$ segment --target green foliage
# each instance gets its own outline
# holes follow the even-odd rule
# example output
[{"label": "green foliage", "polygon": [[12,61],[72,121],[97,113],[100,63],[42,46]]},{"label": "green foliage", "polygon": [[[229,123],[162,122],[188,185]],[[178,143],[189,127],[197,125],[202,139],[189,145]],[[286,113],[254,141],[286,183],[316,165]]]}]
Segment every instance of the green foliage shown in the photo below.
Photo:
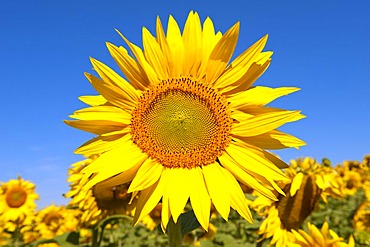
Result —
[{"label": "green foliage", "polygon": [[41,244],[52,243],[57,243],[61,246],[66,247],[73,247],[79,244],[79,233],[75,232],[69,232],[64,234],[54,237],[56,238],[50,239],[41,239],[31,243],[25,246],[33,247],[36,247]]}]

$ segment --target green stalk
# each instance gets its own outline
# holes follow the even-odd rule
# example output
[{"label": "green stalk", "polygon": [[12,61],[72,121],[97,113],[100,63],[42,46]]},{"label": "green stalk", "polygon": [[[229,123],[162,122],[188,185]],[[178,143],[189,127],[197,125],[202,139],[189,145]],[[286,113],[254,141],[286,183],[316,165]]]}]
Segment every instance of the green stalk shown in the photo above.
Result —
[{"label": "green stalk", "polygon": [[177,222],[177,223],[174,222],[172,217],[171,217],[168,224],[167,228],[167,232],[169,239],[169,246],[172,247],[180,247],[182,246],[183,238],[181,231],[181,226],[180,217]]}]

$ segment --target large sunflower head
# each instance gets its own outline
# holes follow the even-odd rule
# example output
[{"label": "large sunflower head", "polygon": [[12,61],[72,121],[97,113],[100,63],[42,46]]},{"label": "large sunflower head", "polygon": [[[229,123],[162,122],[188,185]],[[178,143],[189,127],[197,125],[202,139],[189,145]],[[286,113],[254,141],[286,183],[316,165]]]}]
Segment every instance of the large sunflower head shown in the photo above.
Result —
[{"label": "large sunflower head", "polygon": [[77,149],[76,153],[86,156],[99,155],[97,159],[83,169],[84,179],[90,178],[84,187],[86,191],[103,180],[114,178],[110,185],[114,186],[131,182],[128,193],[137,193],[139,197],[134,219],[136,223],[151,212],[161,200],[162,204],[161,220],[164,229],[172,215],[175,223],[189,200],[197,218],[203,228],[208,229],[211,203],[226,220],[231,207],[249,221],[253,221],[245,197],[238,181],[252,188],[272,200],[277,200],[273,190],[281,191],[275,181],[288,180],[280,169],[288,165],[264,149],[278,149],[303,146],[305,142],[275,129],[286,123],[304,118],[299,111],[290,111],[265,106],[270,102],[281,96],[297,91],[297,88],[287,87],[273,89],[261,86],[251,87],[255,80],[260,77],[270,64],[272,52],[262,52],[268,36],[262,38],[230,63],[239,35],[239,22],[223,34],[215,31],[211,19],[207,18],[202,24],[197,13],[190,11],[182,33],[173,17],[169,18],[166,33],[159,18],[156,23],[156,37],[143,27],[143,49],[135,45],[121,35],[130,51],[121,46],[107,44],[109,51],[123,73],[123,77],[96,59],[91,59],[92,65],[100,78],[86,73],[87,78],[100,95],[80,98],[91,107],[76,111],[66,123],[75,127],[98,135]]},{"label": "large sunflower head", "polygon": [[0,183],[0,216],[4,222],[12,221],[18,224],[24,221],[28,215],[32,215],[37,206],[35,202],[38,198],[38,194],[35,193],[35,185],[28,181],[24,180],[20,177],[17,179],[12,179],[5,183]]}]

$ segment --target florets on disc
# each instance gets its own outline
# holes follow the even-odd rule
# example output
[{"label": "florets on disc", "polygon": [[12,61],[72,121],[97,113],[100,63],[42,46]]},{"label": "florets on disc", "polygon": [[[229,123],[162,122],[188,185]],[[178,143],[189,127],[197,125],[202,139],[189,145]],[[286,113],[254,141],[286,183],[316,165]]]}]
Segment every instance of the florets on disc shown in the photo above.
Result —
[{"label": "florets on disc", "polygon": [[22,206],[26,202],[27,198],[27,194],[22,188],[18,187],[13,187],[15,188],[11,188],[10,191],[7,192],[6,198],[6,202],[10,208],[18,208]]},{"label": "florets on disc", "polygon": [[173,168],[177,167],[188,168],[210,164],[214,162],[222,153],[225,149],[230,141],[229,133],[231,132],[232,121],[228,104],[224,96],[219,95],[215,90],[189,78],[179,78],[175,79],[163,80],[143,93],[136,108],[133,110],[131,121],[131,132],[133,141],[141,148],[141,150],[160,163],[167,167]]}]

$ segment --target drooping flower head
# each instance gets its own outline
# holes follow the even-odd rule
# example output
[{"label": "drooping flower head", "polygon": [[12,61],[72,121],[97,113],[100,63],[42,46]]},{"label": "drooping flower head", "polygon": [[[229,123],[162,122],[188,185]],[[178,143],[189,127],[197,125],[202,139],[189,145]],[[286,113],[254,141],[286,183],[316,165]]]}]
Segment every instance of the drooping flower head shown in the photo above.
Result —
[{"label": "drooping flower head", "polygon": [[87,78],[100,95],[96,96],[85,96],[81,99],[91,107],[76,111],[66,123],[75,127],[98,135],[75,151],[85,156],[100,155],[82,171],[85,179],[90,179],[83,188],[87,190],[102,181],[112,178],[110,186],[131,182],[128,193],[137,193],[139,197],[134,219],[136,223],[151,212],[161,200],[162,206],[161,217],[163,229],[167,226],[170,216],[176,221],[189,200],[198,220],[204,229],[208,229],[211,202],[224,219],[228,218],[230,207],[236,210],[248,221],[253,221],[245,197],[238,181],[252,188],[272,200],[277,200],[274,189],[282,193],[275,181],[288,180],[280,169],[288,165],[264,149],[277,149],[302,146],[305,142],[275,129],[286,123],[298,120],[303,117],[299,112],[266,107],[267,104],[279,97],[297,91],[297,88],[287,87],[274,89],[260,86],[250,87],[260,77],[270,64],[272,52],[262,52],[268,36],[262,38],[230,63],[239,35],[239,22],[224,33],[215,32],[211,19],[207,17],[202,26],[199,15],[191,10],[182,33],[173,17],[169,17],[166,34],[158,17],[156,24],[156,37],[143,27],[143,48],[138,47],[121,35],[129,49],[130,53],[123,47],[107,43],[108,49],[123,73],[123,77],[98,60],[91,59],[92,65],[100,78],[86,73]]}]

